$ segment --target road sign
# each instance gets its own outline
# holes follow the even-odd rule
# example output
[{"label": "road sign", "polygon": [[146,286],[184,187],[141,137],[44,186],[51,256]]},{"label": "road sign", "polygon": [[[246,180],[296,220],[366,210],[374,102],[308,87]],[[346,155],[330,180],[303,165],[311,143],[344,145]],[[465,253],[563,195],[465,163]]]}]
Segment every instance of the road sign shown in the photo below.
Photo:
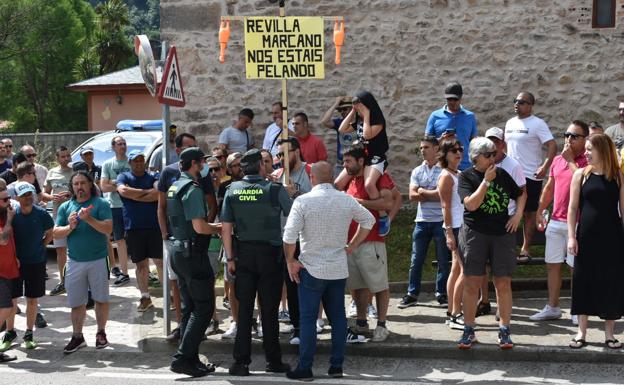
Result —
[{"label": "road sign", "polygon": [[134,40],[135,52],[138,57],[142,77],[148,90],[152,97],[156,96],[157,88],[157,79],[156,66],[153,54],[149,40],[146,35],[137,35]]},{"label": "road sign", "polygon": [[185,98],[181,79],[180,68],[178,62],[175,46],[172,46],[167,57],[167,58],[160,88],[158,94],[158,101],[161,103],[181,107],[185,107]]},{"label": "road sign", "polygon": [[322,17],[245,17],[244,21],[245,29],[245,44],[246,78],[251,79],[324,79],[324,29]]}]

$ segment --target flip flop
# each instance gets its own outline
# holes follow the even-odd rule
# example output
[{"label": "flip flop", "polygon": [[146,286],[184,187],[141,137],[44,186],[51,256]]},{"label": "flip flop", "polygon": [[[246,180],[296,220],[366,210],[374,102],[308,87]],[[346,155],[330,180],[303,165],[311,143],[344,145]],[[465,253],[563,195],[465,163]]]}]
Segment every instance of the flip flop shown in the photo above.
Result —
[{"label": "flip flop", "polygon": [[609,339],[605,341],[605,347],[616,350],[617,349],[621,349],[622,347],[622,343],[621,343],[616,339]]},{"label": "flip flop", "polygon": [[570,348],[575,349],[580,349],[586,346],[587,344],[587,343],[584,339],[580,339],[574,338],[570,341],[569,346]]},{"label": "flip flop", "polygon": [[517,262],[521,263],[525,263],[529,262],[532,258],[529,254],[525,254],[521,253],[522,254],[519,254],[517,258]]}]

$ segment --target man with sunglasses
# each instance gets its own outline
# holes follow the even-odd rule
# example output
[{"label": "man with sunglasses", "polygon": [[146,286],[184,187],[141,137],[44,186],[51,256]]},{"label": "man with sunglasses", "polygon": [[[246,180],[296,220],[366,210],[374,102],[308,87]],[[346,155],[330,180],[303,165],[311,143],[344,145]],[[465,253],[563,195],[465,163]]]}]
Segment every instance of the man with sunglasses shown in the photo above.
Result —
[{"label": "man with sunglasses", "polygon": [[[451,82],[446,86],[444,96],[446,100],[446,105],[430,114],[425,131],[425,135],[432,135],[441,140],[455,136],[464,148],[468,148],[471,139],[477,136],[477,125],[474,113],[466,109],[462,106],[463,88],[458,82]],[[471,166],[467,151],[465,151],[458,169],[463,170]]]},{"label": "man with sunglasses", "polygon": [[16,154],[13,151],[13,143],[11,139],[9,138],[5,138],[1,140],[0,140],[5,146],[6,151],[6,155],[7,157],[11,157]]},{"label": "man with sunglasses", "polygon": [[[574,120],[568,127],[564,135],[565,141],[563,152],[555,157],[551,166],[548,180],[542,191],[536,216],[536,225],[540,231],[545,231],[546,242],[545,251],[545,261],[547,265],[548,277],[548,302],[541,311],[531,316],[529,320],[536,321],[551,320],[561,318],[562,314],[559,304],[559,300],[562,276],[562,264],[567,263],[573,270],[574,256],[567,253],[568,230],[567,225],[567,214],[570,197],[570,187],[573,174],[577,169],[587,166],[587,159],[585,155],[585,146],[586,138],[589,134],[589,127],[584,121]],[[542,212],[549,207],[552,202],[553,206],[551,218],[547,224]],[[573,324],[578,324],[578,317],[573,314],[572,319]]]},{"label": "man with sunglasses", "polygon": [[[535,219],[543,180],[557,152],[557,145],[547,124],[541,119],[533,114],[532,108],[535,103],[535,97],[530,92],[520,92],[514,100],[514,108],[516,116],[507,121],[504,134],[508,149],[508,155],[516,160],[522,166],[526,181],[527,200],[524,212],[524,224],[523,229],[524,241],[518,258],[518,262],[526,262],[531,258],[529,249],[535,229]],[[547,157],[542,161],[542,146],[547,146]]]},{"label": "man with sunglasses", "polygon": [[[335,131],[337,135],[337,161],[335,167],[334,174],[335,178],[339,175],[343,168],[343,150],[351,146],[356,137],[355,133],[351,132],[345,133],[340,133],[339,128],[342,122],[347,116],[352,108],[352,98],[347,96],[338,96],[330,108],[326,111],[321,120],[321,124],[327,128]],[[340,116],[333,118],[334,111],[338,112]]]}]

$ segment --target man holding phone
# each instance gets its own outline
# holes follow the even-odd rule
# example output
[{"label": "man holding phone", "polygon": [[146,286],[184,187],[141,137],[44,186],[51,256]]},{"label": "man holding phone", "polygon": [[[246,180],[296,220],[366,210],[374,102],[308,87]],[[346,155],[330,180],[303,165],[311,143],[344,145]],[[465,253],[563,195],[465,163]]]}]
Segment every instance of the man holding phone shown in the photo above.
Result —
[{"label": "man holding phone", "polygon": [[[464,148],[468,148],[470,143],[471,139],[477,136],[477,128],[476,119],[474,113],[464,108],[461,103],[463,92],[462,86],[457,82],[450,82],[445,89],[445,94],[446,104],[441,108],[432,112],[427,122],[425,131],[425,135],[433,135],[440,140],[455,137],[461,143]],[[459,170],[463,170],[471,166],[468,151],[464,151],[462,160],[459,165]]]}]

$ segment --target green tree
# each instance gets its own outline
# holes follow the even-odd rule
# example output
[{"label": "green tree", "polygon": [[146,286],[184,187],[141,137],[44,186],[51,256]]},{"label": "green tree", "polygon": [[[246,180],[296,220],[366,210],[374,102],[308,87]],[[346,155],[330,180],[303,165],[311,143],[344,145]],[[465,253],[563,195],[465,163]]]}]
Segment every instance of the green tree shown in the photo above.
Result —
[{"label": "green tree", "polygon": [[99,66],[100,74],[104,74],[119,70],[127,67],[135,61],[133,49],[130,38],[125,34],[125,28],[130,24],[129,10],[126,4],[121,0],[110,0],[98,5],[95,10],[98,16],[98,29],[95,34],[95,50],[99,58]]}]

